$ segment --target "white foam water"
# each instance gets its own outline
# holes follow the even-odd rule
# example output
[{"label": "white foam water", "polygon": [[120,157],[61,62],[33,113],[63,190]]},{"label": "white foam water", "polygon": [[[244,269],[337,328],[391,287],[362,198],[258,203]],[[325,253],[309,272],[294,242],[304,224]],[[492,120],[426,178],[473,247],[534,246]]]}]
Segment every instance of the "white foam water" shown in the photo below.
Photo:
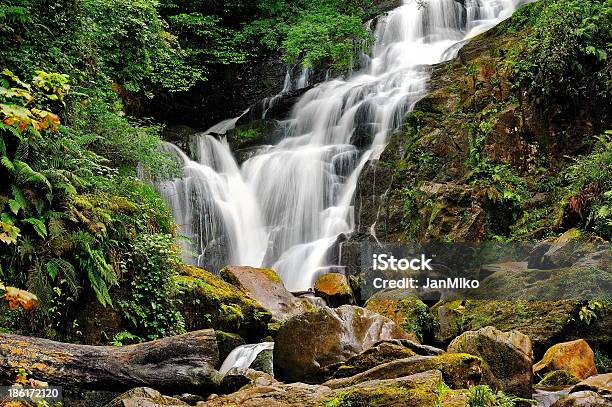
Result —
[{"label": "white foam water", "polygon": [[[362,68],[345,79],[329,79],[307,91],[294,106],[290,118],[280,125],[285,135],[278,144],[262,149],[239,168],[226,143],[203,133],[197,138],[195,160],[191,160],[175,146],[167,146],[184,162],[183,178],[161,183],[160,189],[173,211],[183,233],[193,241],[188,248],[203,265],[203,259],[221,255],[220,263],[271,267],[276,270],[289,290],[299,291],[310,288],[318,273],[338,267],[330,264],[330,249],[341,235],[348,235],[354,230],[353,200],[359,174],[367,161],[378,157],[383,150],[389,134],[399,127],[405,115],[426,92],[430,73],[429,66],[453,57],[464,42],[510,16],[525,0],[427,0],[423,1],[407,0],[399,7],[367,25],[374,26],[374,42],[368,54],[362,56]],[[226,131],[236,123],[230,119],[214,127],[215,132]],[[303,70],[297,86],[307,86],[310,72]],[[286,79],[286,89],[292,81],[290,77]]]}]

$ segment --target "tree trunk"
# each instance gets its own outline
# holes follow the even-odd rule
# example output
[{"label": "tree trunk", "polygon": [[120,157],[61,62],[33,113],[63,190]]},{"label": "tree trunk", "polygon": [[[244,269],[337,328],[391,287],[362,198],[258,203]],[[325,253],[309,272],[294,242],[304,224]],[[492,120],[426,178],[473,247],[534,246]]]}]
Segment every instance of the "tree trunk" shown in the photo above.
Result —
[{"label": "tree trunk", "polygon": [[120,391],[141,386],[152,387],[161,391],[170,390],[174,392],[187,391],[194,393],[211,393],[215,387],[213,380],[217,372],[214,368],[218,363],[218,350],[214,330],[206,329],[145,343],[120,347],[80,345],[57,342],[45,339],[0,333],[0,384],[10,384],[14,380],[16,368],[24,368],[30,372],[29,377],[47,382],[51,385],[97,390],[107,390]]}]

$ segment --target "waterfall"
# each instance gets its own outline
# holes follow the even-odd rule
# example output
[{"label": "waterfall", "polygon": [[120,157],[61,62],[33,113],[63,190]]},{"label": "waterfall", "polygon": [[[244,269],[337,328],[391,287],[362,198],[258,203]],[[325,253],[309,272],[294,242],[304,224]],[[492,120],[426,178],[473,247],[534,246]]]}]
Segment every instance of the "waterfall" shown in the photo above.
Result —
[{"label": "waterfall", "polygon": [[260,353],[265,350],[272,350],[274,347],[274,342],[262,342],[262,343],[242,345],[232,350],[228,356],[227,356],[219,370],[220,374],[225,374],[233,368],[246,369],[250,367]]},{"label": "waterfall", "polygon": [[[163,183],[160,188],[181,226],[181,232],[192,240],[191,249],[199,259],[218,258],[218,263],[271,267],[276,270],[289,290],[299,291],[311,287],[318,274],[332,269],[329,252],[340,235],[349,235],[354,229],[353,200],[359,174],[368,160],[377,158],[383,150],[389,134],[401,124],[404,116],[426,92],[430,73],[429,66],[453,57],[466,40],[507,18],[524,0],[424,0],[405,0],[401,6],[378,19],[373,35],[374,43],[368,55],[361,57],[363,67],[345,79],[329,79],[307,91],[295,105],[289,118],[281,126],[285,136],[278,144],[262,150],[238,167],[226,143],[205,135],[199,136],[196,145],[196,160],[192,161],[174,147],[169,147],[184,163],[184,178]],[[310,72],[304,70],[297,82],[298,86],[306,86]],[[292,80],[288,72],[284,88],[291,88]],[[226,121],[219,125],[224,128],[235,123]]]}]

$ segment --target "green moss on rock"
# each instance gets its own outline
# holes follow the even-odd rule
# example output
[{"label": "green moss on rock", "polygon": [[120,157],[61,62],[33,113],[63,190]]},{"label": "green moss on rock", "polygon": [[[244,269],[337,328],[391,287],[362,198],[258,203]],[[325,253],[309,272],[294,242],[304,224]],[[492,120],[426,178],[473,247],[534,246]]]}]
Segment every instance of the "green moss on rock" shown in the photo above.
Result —
[{"label": "green moss on rock", "polygon": [[379,293],[368,300],[365,307],[369,310],[376,312],[391,319],[403,329],[407,333],[411,335],[413,340],[422,341],[431,334],[433,321],[429,313],[429,308],[418,297],[411,295],[405,295],[402,290],[394,290]]},{"label": "green moss on rock", "polygon": [[564,370],[557,370],[548,373],[538,382],[538,386],[545,387],[559,387],[573,385],[579,383],[581,380],[570,373]]},{"label": "green moss on rock", "polygon": [[235,333],[250,340],[256,340],[264,336],[267,331],[267,325],[271,318],[271,314],[239,288],[228,283],[217,276],[204,270],[191,266],[184,266],[181,275],[174,277],[180,290],[181,310],[185,316],[186,328],[192,330],[207,328],[212,328],[226,332]]}]

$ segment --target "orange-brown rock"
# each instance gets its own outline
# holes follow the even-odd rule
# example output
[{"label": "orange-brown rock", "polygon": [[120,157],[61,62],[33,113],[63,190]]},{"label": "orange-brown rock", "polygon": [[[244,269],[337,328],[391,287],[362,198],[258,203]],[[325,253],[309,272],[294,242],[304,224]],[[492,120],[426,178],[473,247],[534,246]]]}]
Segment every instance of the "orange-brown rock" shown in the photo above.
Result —
[{"label": "orange-brown rock", "polygon": [[540,375],[557,370],[564,370],[573,375],[581,379],[585,379],[598,373],[594,360],[594,353],[586,341],[580,339],[575,341],[560,343],[555,345],[548,349],[541,360],[533,366],[533,372]]},{"label": "orange-brown rock", "polygon": [[329,306],[335,307],[347,304],[354,304],[355,302],[354,296],[348,280],[345,275],[337,273],[329,273],[323,275],[318,278],[314,286],[315,294],[325,299],[325,300]]}]

